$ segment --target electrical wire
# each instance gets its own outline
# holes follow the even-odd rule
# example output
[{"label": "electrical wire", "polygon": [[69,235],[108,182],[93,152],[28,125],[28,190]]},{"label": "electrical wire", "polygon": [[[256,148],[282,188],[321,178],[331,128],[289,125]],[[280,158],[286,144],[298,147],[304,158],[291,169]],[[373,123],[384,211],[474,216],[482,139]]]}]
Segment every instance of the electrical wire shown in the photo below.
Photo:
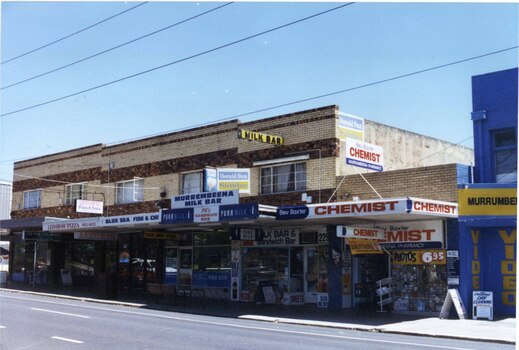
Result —
[{"label": "electrical wire", "polygon": [[95,90],[146,74],[189,60],[232,46],[275,31],[312,19],[317,17],[340,9],[355,3],[351,2],[299,19],[252,35],[216,47],[208,50],[203,51],[193,55],[174,61],[136,73],[99,85],[77,92],[51,100],[27,107],[6,113],[0,114],[0,117],[3,117],[24,111],[50,104],[59,101]]},{"label": "electrical wire", "polygon": [[77,64],[99,56],[143,39],[159,33],[166,30],[177,26],[195,19],[220,9],[233,3],[234,2],[230,2],[225,4],[196,15],[175,23],[160,29],[136,38],[126,42],[105,50],[99,52],[73,62],[51,70],[40,74],[5,86],[0,88],[2,90],[10,88],[35,79],[39,78],[64,69],[73,66]]},{"label": "electrical wire", "polygon": [[69,38],[78,34],[94,27],[110,20],[123,14],[133,10],[148,3],[149,2],[143,2],[139,4],[109,17],[93,24],[82,29],[65,36],[59,39],[53,41],[49,43],[36,48],[24,53],[17,56],[1,62],[1,64],[4,64],[25,56],[57,43]]}]

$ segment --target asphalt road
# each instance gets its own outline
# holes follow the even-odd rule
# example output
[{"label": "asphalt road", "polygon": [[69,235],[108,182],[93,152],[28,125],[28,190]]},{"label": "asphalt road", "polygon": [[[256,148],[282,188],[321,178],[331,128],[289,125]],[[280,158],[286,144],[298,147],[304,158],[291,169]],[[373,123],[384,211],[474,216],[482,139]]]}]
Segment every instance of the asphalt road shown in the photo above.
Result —
[{"label": "asphalt road", "polygon": [[200,349],[289,350],[324,349],[370,350],[411,349],[514,349],[514,345],[508,345],[457,340],[375,333],[283,324],[275,324],[255,321],[205,316],[67,300],[31,295],[0,293],[0,350],[36,349],[41,350],[101,349],[118,350]]}]

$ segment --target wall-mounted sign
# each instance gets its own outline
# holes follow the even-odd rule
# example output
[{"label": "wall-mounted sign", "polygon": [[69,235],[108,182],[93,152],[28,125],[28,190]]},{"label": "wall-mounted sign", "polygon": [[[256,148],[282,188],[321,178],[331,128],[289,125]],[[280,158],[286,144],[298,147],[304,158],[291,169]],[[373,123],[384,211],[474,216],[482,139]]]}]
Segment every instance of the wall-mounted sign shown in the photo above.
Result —
[{"label": "wall-mounted sign", "polygon": [[447,282],[448,286],[459,286],[460,282],[460,269],[459,250],[447,250],[446,256],[447,260]]},{"label": "wall-mounted sign", "polygon": [[364,127],[365,123],[363,118],[352,115],[341,113],[339,113],[338,126],[337,130],[338,138],[343,141],[350,139],[355,139],[360,141],[364,141]]},{"label": "wall-mounted sign", "polygon": [[407,199],[396,199],[392,200],[375,200],[352,202],[341,202],[317,204],[310,204],[306,206],[309,208],[308,219],[322,218],[343,217],[358,217],[378,215],[399,214],[408,213],[407,208]]},{"label": "wall-mounted sign", "polygon": [[279,136],[275,136],[262,133],[258,132],[241,129],[239,129],[238,132],[238,138],[242,139],[246,139],[250,141],[255,141],[276,145],[283,145],[283,138]]},{"label": "wall-mounted sign", "polygon": [[358,140],[350,139],[346,139],[346,164],[380,172],[384,170],[384,155],[383,148],[377,145],[369,144]]},{"label": "wall-mounted sign", "polygon": [[409,250],[407,251],[392,251],[391,254],[393,264],[402,265],[446,265],[446,252],[443,250]]},{"label": "wall-mounted sign", "polygon": [[370,228],[347,226],[337,225],[336,231],[337,237],[350,238],[366,239],[370,239],[385,240],[385,229]]},{"label": "wall-mounted sign", "polygon": [[418,214],[422,213],[434,216],[458,218],[458,205],[455,203],[446,202],[430,200],[425,200],[413,198],[408,198],[409,203],[408,204],[410,213]]},{"label": "wall-mounted sign", "polygon": [[276,219],[280,220],[299,219],[303,219],[307,217],[309,213],[309,208],[306,206],[303,205],[299,206],[290,206],[278,207],[276,214]]},{"label": "wall-mounted sign", "polygon": [[198,223],[206,223],[219,222],[219,206],[217,205],[211,205],[213,206],[209,206],[197,207],[193,208],[193,222]]},{"label": "wall-mounted sign", "polygon": [[249,220],[253,220],[259,217],[259,211],[257,203],[248,203],[246,204],[225,205],[219,206],[219,217],[220,221],[226,221]]},{"label": "wall-mounted sign", "polygon": [[237,190],[241,193],[250,194],[250,169],[246,168],[217,168],[217,189],[220,191]]},{"label": "wall-mounted sign", "polygon": [[187,238],[186,234],[184,234],[173,232],[155,232],[151,231],[149,232],[144,232],[144,238],[147,239],[169,240],[173,240],[180,241],[186,240]]},{"label": "wall-mounted sign", "polygon": [[61,240],[61,235],[56,233],[49,232],[43,231],[23,231],[22,234],[22,239],[25,240],[31,240],[50,241],[54,241]]},{"label": "wall-mounted sign", "polygon": [[96,217],[94,218],[75,219],[65,220],[58,220],[43,222],[42,227],[43,231],[73,231],[97,227],[101,225],[101,217]]},{"label": "wall-mounted sign", "polygon": [[204,183],[204,187],[203,191],[206,192],[214,192],[218,190],[217,185],[217,169],[215,168],[205,168],[204,171],[203,175]]},{"label": "wall-mounted sign", "polygon": [[161,217],[159,212],[155,213],[137,214],[132,215],[116,216],[103,218],[103,226],[115,226],[130,225],[134,225],[152,223],[156,223],[160,222]]},{"label": "wall-mounted sign", "polygon": [[81,240],[103,241],[117,241],[118,237],[117,233],[113,232],[97,232],[91,231],[93,232],[74,232],[74,239]]},{"label": "wall-mounted sign", "polygon": [[263,237],[259,240],[254,243],[258,246],[283,245],[298,245],[299,243],[300,233],[299,229],[276,228],[274,229],[265,229],[264,232]]},{"label": "wall-mounted sign", "polygon": [[172,209],[183,208],[192,208],[212,205],[216,205],[239,204],[239,197],[238,190],[230,190],[228,191],[223,191],[209,192],[186,194],[173,196],[171,200],[171,205]]},{"label": "wall-mounted sign", "polygon": [[515,216],[517,213],[517,188],[487,188],[483,189],[477,188],[469,188],[467,189],[462,189],[458,191],[459,212],[459,216]]},{"label": "wall-mounted sign", "polygon": [[178,209],[174,209],[162,210],[162,214],[160,224],[178,224],[189,223],[193,222],[194,212],[194,208],[182,208]]},{"label": "wall-mounted sign", "polygon": [[443,248],[444,239],[443,220],[430,220],[428,221],[415,221],[403,223],[394,222],[392,223],[377,223],[376,227],[385,230],[385,240],[379,243],[387,250],[407,250],[428,249]]},{"label": "wall-mounted sign", "polygon": [[239,228],[235,228],[230,230],[230,239],[234,241],[255,241],[263,239],[264,231],[260,229]]},{"label": "wall-mounted sign", "polygon": [[76,202],[76,212],[81,213],[103,214],[103,202],[101,201],[96,201],[77,199]]}]

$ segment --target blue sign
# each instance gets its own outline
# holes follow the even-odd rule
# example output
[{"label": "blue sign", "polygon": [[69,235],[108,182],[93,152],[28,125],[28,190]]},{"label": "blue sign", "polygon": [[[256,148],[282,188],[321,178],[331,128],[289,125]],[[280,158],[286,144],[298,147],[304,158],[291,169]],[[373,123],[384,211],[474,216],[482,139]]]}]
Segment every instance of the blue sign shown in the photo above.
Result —
[{"label": "blue sign", "polygon": [[196,287],[223,288],[230,288],[230,280],[231,272],[229,268],[228,270],[220,271],[196,272],[193,273],[193,286]]},{"label": "blue sign", "polygon": [[182,208],[178,209],[173,209],[163,210],[161,219],[160,224],[172,224],[191,223],[193,222],[194,212],[194,208]]},{"label": "blue sign", "polygon": [[306,206],[303,205],[299,206],[292,206],[278,207],[276,217],[279,221],[280,220],[303,219],[307,217],[309,213],[309,208]]},{"label": "blue sign", "polygon": [[259,218],[259,211],[257,203],[249,203],[245,204],[223,205],[219,207],[219,221],[225,221],[248,220],[253,220]]}]

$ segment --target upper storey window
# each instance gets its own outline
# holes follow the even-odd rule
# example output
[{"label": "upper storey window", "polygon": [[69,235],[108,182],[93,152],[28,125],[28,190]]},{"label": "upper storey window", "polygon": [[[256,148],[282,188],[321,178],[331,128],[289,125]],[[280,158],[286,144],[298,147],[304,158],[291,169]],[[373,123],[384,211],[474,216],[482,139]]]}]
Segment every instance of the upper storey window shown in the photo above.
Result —
[{"label": "upper storey window", "polygon": [[78,199],[83,199],[85,198],[85,194],[86,184],[84,183],[79,183],[77,184],[70,184],[65,186],[65,205],[71,205],[75,204],[75,200]]},{"label": "upper storey window", "polygon": [[306,190],[306,163],[295,163],[291,164],[279,165],[261,168],[261,194],[268,194],[301,191]]},{"label": "upper storey window", "polygon": [[31,191],[25,191],[23,194],[23,208],[25,209],[29,209],[40,208],[41,206],[41,190],[33,190]]},{"label": "upper storey window", "polygon": [[517,183],[517,141],[515,131],[514,129],[500,132],[496,132],[494,135],[494,146],[495,168],[496,183]]},{"label": "upper storey window", "polygon": [[144,201],[144,179],[140,178],[134,178],[134,180],[124,181],[116,183],[116,204],[126,204],[131,203],[140,202]]},{"label": "upper storey window", "polygon": [[203,172],[194,172],[182,174],[181,194],[195,193],[199,193],[203,192],[203,186],[202,188],[203,178]]}]

